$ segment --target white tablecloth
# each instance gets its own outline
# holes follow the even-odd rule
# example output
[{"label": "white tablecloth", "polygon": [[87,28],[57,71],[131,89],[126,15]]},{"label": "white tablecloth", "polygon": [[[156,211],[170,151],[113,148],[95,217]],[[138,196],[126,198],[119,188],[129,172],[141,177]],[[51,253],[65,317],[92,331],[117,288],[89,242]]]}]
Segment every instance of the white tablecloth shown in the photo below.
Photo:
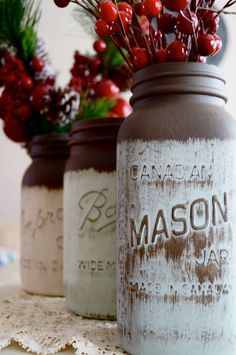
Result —
[{"label": "white tablecloth", "polygon": [[[0,268],[0,348],[9,339],[13,338],[35,353],[71,354],[76,352],[77,354],[96,355],[100,354],[119,355],[123,353],[119,346],[115,322],[106,322],[90,320],[86,320],[74,315],[66,309],[64,298],[59,298],[34,296],[21,292],[20,285],[19,269],[17,264]],[[27,353],[16,342],[12,342],[9,346],[1,350],[1,354],[17,355],[15,354]],[[67,346],[63,351],[57,352],[57,349],[66,344],[73,344],[73,346]]]}]

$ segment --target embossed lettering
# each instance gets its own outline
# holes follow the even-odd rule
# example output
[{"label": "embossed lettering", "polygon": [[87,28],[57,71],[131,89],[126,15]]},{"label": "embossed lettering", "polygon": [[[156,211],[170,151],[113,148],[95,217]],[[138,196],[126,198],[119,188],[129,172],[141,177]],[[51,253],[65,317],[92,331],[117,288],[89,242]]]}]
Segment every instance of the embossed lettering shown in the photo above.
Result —
[{"label": "embossed lettering", "polygon": [[134,219],[130,219],[130,229],[131,241],[131,245],[132,247],[143,244],[147,244],[148,242],[149,227],[148,222],[148,217],[146,214],[142,219],[140,227],[137,233],[137,230]]},{"label": "embossed lettering", "polygon": [[[210,202],[203,198],[198,198],[192,202],[176,204],[168,212],[163,209],[159,209],[154,220],[147,214],[138,218],[138,222],[135,217],[130,219],[130,228],[129,243],[131,247],[135,247],[139,245],[143,245],[157,242],[159,236],[163,236],[165,240],[169,239],[171,236],[176,237],[182,236],[182,237],[186,236],[189,231],[202,231],[209,227],[210,221],[214,222],[216,224],[223,222],[227,222],[228,218],[227,213],[227,193],[224,193],[224,209],[220,204],[218,196],[214,195],[210,201]],[[220,210],[221,218],[216,218],[216,210]],[[131,211],[134,205],[132,202],[130,207]],[[228,256],[224,252],[222,255]],[[211,219],[210,217],[210,213],[212,213]]]},{"label": "embossed lettering", "polygon": [[[204,229],[208,226],[209,222],[209,205],[207,200],[203,198],[201,198],[192,202],[190,209],[190,214],[191,224],[194,230],[200,230]],[[196,221],[197,219],[201,219],[202,216],[203,218],[202,224],[197,224]]]},{"label": "embossed lettering", "polygon": [[37,234],[37,231],[42,229],[48,224],[56,224],[58,220],[59,221],[62,221],[63,216],[63,212],[62,208],[58,208],[57,210],[53,211],[44,211],[44,210],[40,208],[36,213],[34,219],[28,220],[27,215],[27,213],[23,208],[22,213],[22,223],[24,230],[30,230],[30,235],[31,233],[32,238],[35,238]]},{"label": "embossed lettering", "polygon": [[197,260],[196,258],[196,264],[199,265],[203,265],[207,266],[211,264],[216,264],[219,266],[221,266],[228,263],[227,259],[229,254],[228,250],[224,249],[222,249],[217,253],[215,250],[211,249],[210,250],[204,249],[202,259],[198,258]]},{"label": "embossed lettering", "polygon": [[141,180],[145,177],[149,178],[150,180],[150,176],[147,169],[146,165],[144,165],[143,168],[141,176]]},{"label": "embossed lettering", "polygon": [[194,165],[191,167],[186,166],[182,164],[173,164],[159,165],[149,164],[151,165],[146,164],[142,165],[134,164],[129,169],[129,175],[132,181],[137,181],[145,179],[151,182],[165,181],[166,180],[181,181],[186,180],[184,181],[194,182],[194,183],[199,181],[203,182],[207,182],[212,181],[213,176],[212,171],[212,166],[198,165]]},{"label": "embossed lettering", "polygon": [[89,223],[94,224],[99,221],[103,218],[102,224],[94,226],[95,230],[99,232],[108,227],[115,224],[116,222],[115,220],[116,210],[115,206],[108,206],[108,196],[107,198],[108,189],[105,188],[99,191],[90,191],[85,193],[81,198],[78,204],[80,209],[86,212],[85,216],[81,224],[79,229],[82,230],[88,222]]},{"label": "embossed lettering", "polygon": [[130,175],[131,179],[135,181],[136,180],[138,179],[138,165],[132,165],[130,169]]},{"label": "embossed lettering", "polygon": [[178,230],[173,229],[172,232],[175,236],[179,236],[183,235],[187,233],[187,223],[186,218],[182,217],[177,217],[176,214],[177,211],[180,210],[186,211],[187,207],[187,205],[185,204],[177,204],[179,205],[175,205],[172,209],[172,218],[173,222],[180,223],[182,223],[182,230]]},{"label": "embossed lettering", "polygon": [[165,215],[163,210],[159,210],[157,215],[153,231],[152,238],[152,243],[155,243],[157,240],[158,236],[164,234],[166,238],[170,238],[169,237],[168,227]]},{"label": "embossed lettering", "polygon": [[219,200],[218,196],[214,195],[212,198],[212,206],[213,210],[212,215],[212,219],[213,225],[216,225],[217,223],[217,210],[219,211],[221,215],[221,219],[225,222],[229,221],[228,220],[227,202],[227,195],[228,194],[224,193],[224,202],[223,200],[224,205],[222,208],[222,206],[219,201]]}]

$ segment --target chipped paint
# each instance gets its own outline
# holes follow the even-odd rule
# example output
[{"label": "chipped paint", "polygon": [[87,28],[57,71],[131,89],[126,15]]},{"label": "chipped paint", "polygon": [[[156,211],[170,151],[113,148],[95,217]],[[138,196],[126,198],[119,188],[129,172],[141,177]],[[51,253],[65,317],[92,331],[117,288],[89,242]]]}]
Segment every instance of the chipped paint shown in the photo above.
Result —
[{"label": "chipped paint", "polygon": [[135,355],[196,355],[200,354],[231,355],[236,354],[236,246],[235,242],[236,218],[236,141],[206,140],[195,140],[191,139],[185,142],[175,141],[156,142],[152,141],[124,141],[118,144],[118,194],[119,200],[118,219],[118,325],[121,338],[125,350]]}]

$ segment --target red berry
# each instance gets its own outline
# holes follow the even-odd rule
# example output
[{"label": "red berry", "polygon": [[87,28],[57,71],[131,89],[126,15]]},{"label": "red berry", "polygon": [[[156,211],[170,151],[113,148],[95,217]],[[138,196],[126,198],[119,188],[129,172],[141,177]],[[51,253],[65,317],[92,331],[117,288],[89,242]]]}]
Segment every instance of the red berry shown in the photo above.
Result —
[{"label": "red berry", "polygon": [[119,89],[112,80],[107,79],[99,82],[95,85],[95,93],[97,97],[104,97],[113,98],[119,93]]},{"label": "red berry", "polygon": [[94,50],[98,53],[104,53],[102,52],[106,51],[107,47],[106,42],[103,40],[98,40],[96,41],[95,41],[93,46]]},{"label": "red berry", "polygon": [[216,54],[221,50],[222,46],[222,40],[216,33],[214,36],[216,43],[216,48],[214,54],[214,55]]},{"label": "red berry", "polygon": [[197,61],[200,63],[206,63],[207,59],[206,57],[202,56],[198,56]]},{"label": "red berry", "polygon": [[99,69],[101,65],[101,61],[100,58],[96,57],[94,58],[92,58],[89,64],[89,66],[92,70],[96,70],[95,71]]},{"label": "red berry", "polygon": [[10,116],[4,120],[4,131],[8,138],[18,143],[21,143],[26,141],[30,138],[29,137],[26,125],[22,122]]},{"label": "red berry", "polygon": [[43,84],[38,84],[34,89],[32,93],[31,100],[32,107],[36,110],[40,111],[43,107],[44,103],[44,99],[45,97],[48,93],[48,88]]},{"label": "red berry", "polygon": [[28,90],[32,89],[33,85],[33,81],[30,77],[26,76],[22,78],[21,83],[22,87],[27,90]]},{"label": "red berry", "polygon": [[10,54],[6,49],[3,54],[3,59],[4,57],[5,64],[14,64],[15,58],[15,57]]},{"label": "red berry", "polygon": [[75,51],[74,57],[75,61],[79,63],[80,64],[86,64],[88,63],[88,59],[85,55],[81,55],[79,51]]},{"label": "red berry", "polygon": [[128,116],[132,111],[132,109],[130,105],[127,101],[128,100],[122,99],[124,98],[119,98],[116,105],[115,106],[112,110],[112,113],[118,116],[119,117],[123,118]]},{"label": "red berry", "polygon": [[197,29],[198,23],[198,19],[195,13],[187,11],[184,11],[180,13],[177,18],[178,28],[179,31],[184,34],[191,34]]},{"label": "red berry", "polygon": [[23,105],[18,109],[18,113],[20,117],[20,118],[23,122],[27,121],[31,116],[32,112],[29,106],[27,105]]},{"label": "red berry", "polygon": [[63,8],[68,6],[70,2],[70,0],[54,0],[54,2],[58,7]]},{"label": "red berry", "polygon": [[176,17],[173,15],[168,13],[164,13],[158,20],[158,29],[162,32],[167,34],[169,33],[173,33],[176,27],[177,21]]},{"label": "red berry", "polygon": [[164,49],[159,49],[156,53],[156,59],[158,63],[164,63],[168,61],[167,48],[162,48]]},{"label": "red berry", "polygon": [[188,55],[187,50],[187,46],[182,42],[177,40],[173,42],[168,46],[167,51],[168,61],[175,62],[185,62],[187,59]]},{"label": "red berry", "polygon": [[45,83],[49,86],[54,86],[55,84],[55,77],[51,76],[47,77],[47,78]]},{"label": "red berry", "polygon": [[207,32],[211,34],[215,34],[218,30],[219,28],[219,17],[216,12],[208,10],[204,10],[201,14],[201,16],[200,17],[204,24],[204,28]]},{"label": "red berry", "polygon": [[110,27],[104,20],[100,19],[98,20],[97,21],[95,25],[95,32],[96,32],[98,36],[102,37],[106,37],[106,36],[110,35],[111,32]]},{"label": "red berry", "polygon": [[176,12],[183,10],[187,8],[190,2],[190,0],[162,0],[163,5],[168,9],[172,11],[178,11]]},{"label": "red berry", "polygon": [[111,111],[112,112],[110,112],[105,116],[108,118],[122,118],[124,117],[120,117],[116,114]]},{"label": "red berry", "polygon": [[126,12],[130,19],[132,18],[133,12],[132,8],[128,3],[124,2],[121,2],[117,4],[117,6],[119,11],[123,11]]},{"label": "red berry", "polygon": [[16,77],[14,73],[12,73],[8,74],[5,78],[5,82],[6,86],[10,85],[16,82]]},{"label": "red berry", "polygon": [[37,72],[38,70],[38,72],[42,71],[43,67],[44,69],[44,64],[43,60],[38,57],[33,57],[31,61],[31,66],[33,70]]},{"label": "red berry", "polygon": [[119,14],[118,19],[119,17],[119,22],[123,23],[122,24],[122,26],[126,32],[127,31],[129,30],[131,20],[128,14],[124,11],[120,11]]},{"label": "red berry", "polygon": [[145,13],[143,2],[138,2],[140,3],[136,3],[134,6],[134,10],[136,14],[136,15],[141,16],[143,16]]},{"label": "red berry", "polygon": [[[119,26],[117,22],[118,20],[115,22],[110,24],[110,30],[111,34],[114,34],[119,32]],[[117,46],[122,46],[122,43],[119,43],[118,45],[119,40],[117,38],[116,40]]]},{"label": "red berry", "polygon": [[106,22],[106,23],[110,23],[115,21],[116,20],[118,15],[118,11],[116,6],[113,2],[109,1],[105,1],[105,2],[100,3],[99,8],[99,12],[100,18]]},{"label": "red berry", "polygon": [[162,4],[160,0],[144,0],[143,4],[144,6],[144,12],[147,17],[153,17],[157,16],[161,13],[162,9]]},{"label": "red berry", "polygon": [[140,69],[148,65],[148,56],[145,48],[133,47],[131,50],[131,54],[135,68],[138,69]]},{"label": "red berry", "polygon": [[210,34],[200,34],[198,38],[198,54],[204,56],[208,56],[214,54],[216,50],[217,46],[216,41],[214,36]]}]

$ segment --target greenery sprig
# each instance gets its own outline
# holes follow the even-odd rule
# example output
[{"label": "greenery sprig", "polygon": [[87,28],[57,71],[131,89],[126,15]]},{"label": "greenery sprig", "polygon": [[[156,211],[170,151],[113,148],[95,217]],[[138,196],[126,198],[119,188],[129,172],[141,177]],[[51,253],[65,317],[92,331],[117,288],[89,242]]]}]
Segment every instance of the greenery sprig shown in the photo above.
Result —
[{"label": "greenery sprig", "polygon": [[0,0],[0,85],[1,89],[0,100],[0,116],[4,123],[3,127],[6,134],[9,138],[17,142],[28,142],[33,136],[48,133],[69,132],[71,121],[74,117],[77,111],[78,105],[78,94],[72,91],[68,86],[62,89],[56,87],[55,78],[51,73],[46,53],[38,36],[38,26],[41,14],[39,5],[36,5],[34,0]]},{"label": "greenery sprig", "polygon": [[37,45],[38,45],[37,28],[40,19],[41,13],[39,7],[39,5],[35,7],[34,1],[30,0],[11,0],[3,1],[0,2],[0,49],[7,48],[15,53],[19,57],[27,64],[32,57],[36,55]]}]

